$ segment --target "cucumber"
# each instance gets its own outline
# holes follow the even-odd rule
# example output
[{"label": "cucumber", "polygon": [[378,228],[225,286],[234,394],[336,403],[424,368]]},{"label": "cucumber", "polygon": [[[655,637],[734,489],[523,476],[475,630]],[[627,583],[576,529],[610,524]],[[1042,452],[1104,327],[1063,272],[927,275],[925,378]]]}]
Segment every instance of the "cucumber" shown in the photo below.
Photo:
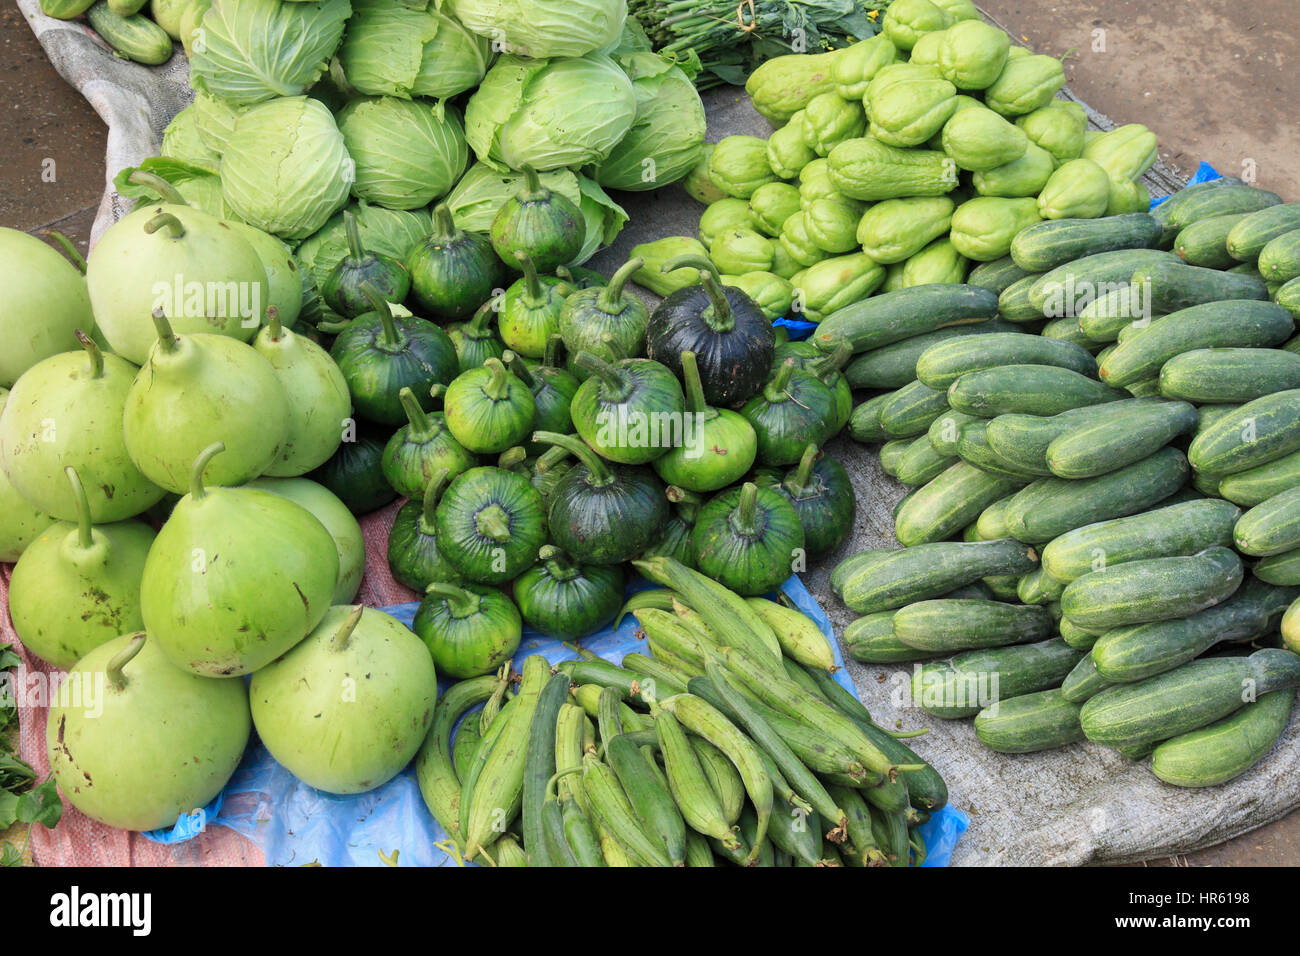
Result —
[{"label": "cucumber", "polygon": [[[1093,340],[1105,342],[1116,342],[1123,331],[1139,320],[1150,320],[1158,316],[1144,287],[1128,283],[1094,299],[1079,310],[1076,320],[1083,334]],[[1165,267],[1174,265],[1166,262]]]},{"label": "cucumber", "polygon": [[1182,228],[1200,219],[1231,213],[1247,213],[1283,202],[1279,195],[1245,184],[1241,179],[1225,177],[1181,190],[1151,211],[1151,215],[1162,225],[1161,248],[1168,248]]},{"label": "cucumber", "polygon": [[40,0],[40,10],[46,15],[54,18],[66,20],[72,19],[85,13],[95,0]]},{"label": "cucumber", "polygon": [[1217,488],[1219,496],[1243,507],[1253,507],[1284,491],[1300,486],[1300,452],[1294,452],[1289,455],[1252,469],[1225,476],[1220,480]]},{"label": "cucumber", "polygon": [[1102,691],[1084,704],[1079,718],[1089,740],[1111,746],[1131,746],[1170,738],[1206,726],[1241,708],[1245,690],[1259,696],[1300,685],[1300,656],[1278,648],[1264,648],[1246,657],[1222,657],[1194,660],[1174,670],[1135,683],[1118,685]]},{"label": "cucumber", "polygon": [[924,665],[914,672],[911,685],[912,702],[930,715],[947,719],[972,717],[995,700],[1012,698],[1058,686],[1083,655],[1058,637],[1035,643],[961,653],[949,659]]},{"label": "cucumber", "polygon": [[885,550],[867,550],[850,556],[842,560],[832,569],[828,583],[831,590],[837,597],[841,596],[843,584],[855,571],[881,556],[890,553]]},{"label": "cucumber", "polygon": [[886,392],[860,402],[851,413],[847,429],[851,438],[863,444],[885,443],[890,437],[884,430],[879,421],[879,410],[893,396],[895,392]]},{"label": "cucumber", "polygon": [[1128,385],[1124,388],[1132,397],[1139,398],[1154,398],[1160,396],[1158,376]]},{"label": "cucumber", "polygon": [[1019,576],[1011,575],[1000,575],[983,578],[983,582],[989,589],[994,599],[1008,603],[1012,603],[1018,600],[1017,591]]},{"label": "cucumber", "polygon": [[1098,360],[1095,356],[1106,347],[1106,343],[1093,340],[1087,337],[1079,325],[1078,319],[1074,317],[1065,317],[1052,320],[1044,324],[1039,333],[1043,337],[1071,343],[1080,347],[1093,356],[1094,366]]},{"label": "cucumber", "polygon": [[1004,414],[1025,413],[1051,415],[1075,408],[1101,404],[1126,398],[1124,393],[1070,369],[1040,364],[1015,364],[969,372],[953,381],[947,392],[948,402],[953,409],[973,415],[989,418]]},{"label": "cucumber", "polygon": [[1013,283],[1035,273],[1023,269],[1008,255],[995,260],[978,264],[967,277],[967,284],[987,289],[998,296]]},{"label": "cucumber", "polygon": [[1102,476],[1075,481],[1055,477],[1039,479],[1018,492],[1008,506],[1006,518],[1009,532],[1015,538],[1029,544],[1044,544],[1065,533],[1095,522],[1127,516],[1147,509],[1171,495],[1186,483],[1189,471],[1186,459],[1178,450],[1167,447],[1146,459]]},{"label": "cucumber", "polygon": [[998,296],[998,314],[1005,322],[1020,324],[1041,321],[1044,317],[1042,308],[1034,305],[1029,298],[1029,293],[1041,277],[1037,274],[1032,274],[1024,278],[1016,281],[1000,292]]},{"label": "cucumber", "polygon": [[1300,389],[1300,354],[1273,348],[1216,348],[1195,350],[1172,357],[1162,367],[1160,373],[1160,389],[1164,396],[1202,404],[1243,403],[1279,391]]},{"label": "cucumber", "polygon": [[1044,477],[1052,475],[1046,460],[1046,450],[1055,439],[1077,425],[1120,409],[1127,402],[1115,402],[1069,410],[1053,416],[1017,414],[999,416],[990,420],[985,433],[986,440],[994,452],[1002,459],[1018,469]]},{"label": "cucumber", "polygon": [[987,421],[982,419],[977,419],[962,426],[956,448],[958,457],[963,461],[991,475],[1009,479],[1022,485],[1034,480],[1037,476],[1018,467],[1002,458],[988,445],[986,437]]},{"label": "cucumber", "polygon": [[895,636],[905,645],[932,653],[949,653],[970,649],[997,647],[1043,640],[1055,633],[1054,623],[1049,613],[1041,607],[1010,604],[994,600],[952,599],[945,598],[914,602],[896,612],[893,622]]},{"label": "cucumber", "polygon": [[996,752],[1019,754],[1063,747],[1085,739],[1080,722],[1080,706],[1065,699],[1058,688],[1024,695],[999,702],[977,714],[974,721],[976,736],[985,747]]},{"label": "cucumber", "polygon": [[1088,351],[1069,342],[1017,332],[1008,332],[968,336],[940,343],[927,350],[917,359],[916,374],[921,382],[934,389],[946,389],[963,374],[1004,366],[1034,365],[1061,367],[1095,379],[1097,371],[1096,361]]},{"label": "cucumber", "polygon": [[1163,230],[1159,222],[1147,213],[1128,213],[1093,219],[1051,219],[1032,224],[1017,234],[1011,242],[1010,255],[1016,265],[1027,271],[1044,272],[1083,257],[1105,252],[1155,247]]},{"label": "cucumber", "polygon": [[[1296,320],[1300,321],[1300,277],[1290,280],[1285,283],[1272,294],[1273,301],[1287,310]],[[1288,350],[1295,350],[1300,347],[1300,336],[1297,339],[1287,343]]]},{"label": "cucumber", "polygon": [[1224,783],[1246,772],[1267,754],[1289,725],[1295,694],[1292,688],[1266,693],[1228,717],[1196,730],[1162,742],[1153,750],[1151,770],[1157,778],[1168,784],[1185,787],[1207,787]]},{"label": "cucumber", "polygon": [[1133,286],[1137,287],[1152,311],[1163,313],[1175,312],[1198,304],[1240,299],[1255,300],[1267,300],[1268,294],[1264,281],[1255,276],[1228,272],[1183,263],[1165,262],[1144,267],[1134,273],[1131,280]]},{"label": "cucumber", "polygon": [[879,458],[881,469],[884,473],[892,477],[897,477],[897,466],[903,454],[910,445],[914,439],[903,438],[905,439],[896,439],[886,442],[879,451]]},{"label": "cucumber", "polygon": [[1068,675],[1064,678],[1061,688],[1062,695],[1066,700],[1079,705],[1113,684],[1099,674],[1090,654],[1080,660]]},{"label": "cucumber", "polygon": [[1167,445],[1180,435],[1194,431],[1198,421],[1196,408],[1186,402],[1153,402],[1132,404],[1114,413],[1100,416],[1071,428],[1052,441],[1046,452],[1047,467],[1059,478],[1082,479],[1105,474],[1146,458]]},{"label": "cucumber", "polygon": [[[955,456],[944,455],[936,451],[930,441],[927,434],[909,441],[898,461],[894,477],[903,484],[911,486],[920,486],[927,483],[956,462]],[[882,450],[882,469],[883,467],[883,448]]]},{"label": "cucumber", "polygon": [[1028,294],[1030,303],[1044,315],[1050,318],[1077,314],[1087,303],[1128,283],[1135,270],[1158,262],[1178,261],[1171,253],[1150,249],[1134,249],[1097,253],[1059,266],[1045,273],[1035,281]]},{"label": "cucumber", "polygon": [[1197,434],[1188,449],[1188,460],[1197,471],[1224,476],[1237,473],[1275,461],[1300,449],[1300,389],[1274,393],[1243,404],[1224,414]]},{"label": "cucumber", "polygon": [[1067,584],[1057,580],[1045,573],[1040,563],[1040,567],[1020,578],[1017,589],[1018,598],[1022,603],[1030,605],[1045,605],[1059,601]]},{"label": "cucumber", "polygon": [[1058,631],[1065,642],[1070,646],[1080,650],[1089,650],[1095,643],[1100,635],[1079,628],[1063,617],[1058,623]]},{"label": "cucumber", "polygon": [[1267,347],[1281,344],[1294,333],[1295,323],[1287,311],[1274,303],[1246,300],[1227,303],[1209,303],[1190,307],[1154,320],[1136,336],[1122,341],[1099,367],[1100,378],[1109,385],[1120,387],[1158,377],[1161,368],[1167,361],[1184,352],[1215,347]]},{"label": "cucumber", "polygon": [[1237,213],[1210,217],[1199,220],[1180,231],[1175,240],[1174,250],[1179,257],[1189,264],[1214,269],[1225,269],[1237,262],[1227,250],[1227,238],[1232,229],[1246,218],[1248,214]]},{"label": "cucumber", "polygon": [[1252,570],[1253,574],[1262,581],[1279,586],[1293,586],[1300,585],[1300,549],[1293,550],[1266,557],[1257,562]]},{"label": "cucumber", "polygon": [[1300,229],[1300,203],[1283,203],[1256,211],[1243,218],[1228,234],[1226,240],[1227,251],[1234,260],[1250,262],[1257,260],[1266,245],[1272,240],[1291,231]]},{"label": "cucumber", "polygon": [[935,420],[927,431],[927,437],[935,451],[943,455],[955,456],[961,428],[968,423],[983,420],[976,417],[949,409]]},{"label": "cucumber", "polygon": [[904,547],[947,539],[975,520],[988,505],[1022,486],[1023,482],[989,474],[963,461],[959,461],[917,490],[899,510],[895,518],[895,536]]},{"label": "cucumber", "polygon": [[1008,497],[993,503],[983,510],[974,525],[974,540],[993,540],[1008,537],[1005,522],[1005,510],[1010,498]]},{"label": "cucumber", "polygon": [[948,399],[944,391],[931,388],[919,381],[915,381],[893,392],[888,400],[881,403],[877,410],[877,418],[882,429],[891,437],[906,438],[924,434],[932,422],[948,409]]},{"label": "cucumber", "polygon": [[118,53],[125,58],[147,65],[161,65],[169,60],[173,51],[173,42],[163,29],[146,16],[139,14],[121,16],[111,10],[105,0],[97,0],[85,13],[91,27]]},{"label": "cucumber", "polygon": [[1268,242],[1260,252],[1257,265],[1258,271],[1264,280],[1271,282],[1286,283],[1300,275],[1300,227],[1275,237]]},{"label": "cucumber", "polygon": [[1131,516],[1085,525],[1053,539],[1042,551],[1042,568],[1055,579],[1070,582],[1091,572],[1137,560],[1195,554],[1214,546],[1231,546],[1232,530],[1242,510],[1226,501],[1206,498],[1167,506]]},{"label": "cucumber", "polygon": [[930,284],[903,289],[872,296],[842,308],[823,319],[812,340],[823,351],[832,352],[841,340],[849,342],[854,352],[859,353],[941,328],[985,322],[997,313],[997,297],[987,289],[957,284]]},{"label": "cucumber", "polygon": [[883,611],[859,617],[845,627],[842,637],[847,653],[851,658],[866,663],[895,663],[929,659],[938,655],[934,653],[910,647],[897,638],[893,630],[894,611]]},{"label": "cucumber", "polygon": [[1240,402],[1214,405],[1201,405],[1198,409],[1199,418],[1197,431],[1198,435],[1221,418],[1240,407]]},{"label": "cucumber", "polygon": [[1073,623],[1088,629],[1110,629],[1148,622],[1184,618],[1220,603],[1236,591],[1242,580],[1243,570],[1240,558],[1231,549],[1216,545],[1194,555],[1156,558],[1127,562],[1083,575],[1069,583],[1061,597],[1063,615]]},{"label": "cucumber", "polygon": [[1229,600],[1184,618],[1140,624],[1113,629],[1098,637],[1091,654],[1099,674],[1112,683],[1131,683],[1171,670],[1197,657],[1218,643],[1255,639],[1275,629],[1287,607],[1300,593],[1300,588],[1276,587],[1251,579]]},{"label": "cucumber", "polygon": [[846,606],[861,615],[898,608],[909,603],[938,597],[992,575],[1021,575],[1036,567],[1036,556],[1032,549],[1010,539],[985,542],[936,542],[884,553],[861,565],[843,580],[841,596]]},{"label": "cucumber", "polygon": [[1234,530],[1234,544],[1242,553],[1259,557],[1265,557],[1300,548],[1300,486],[1282,492],[1247,510],[1238,521]]},{"label": "cucumber", "polygon": [[946,327],[926,334],[914,336],[864,353],[856,357],[844,368],[843,373],[851,388],[896,389],[916,380],[916,361],[922,353],[935,344],[953,338],[997,331],[1013,331],[1016,327],[1008,323],[995,319],[984,323]]}]

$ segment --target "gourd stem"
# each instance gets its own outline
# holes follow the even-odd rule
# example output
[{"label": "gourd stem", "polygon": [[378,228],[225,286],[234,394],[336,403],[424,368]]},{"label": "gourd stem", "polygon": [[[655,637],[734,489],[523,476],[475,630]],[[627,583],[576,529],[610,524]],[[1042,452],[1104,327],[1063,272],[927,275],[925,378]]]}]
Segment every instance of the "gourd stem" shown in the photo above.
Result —
[{"label": "gourd stem", "polygon": [[569,454],[568,449],[558,446],[553,446],[539,455],[533,468],[537,474],[545,474],[553,470],[555,466],[565,460]]},{"label": "gourd stem", "polygon": [[538,558],[544,565],[549,575],[559,581],[572,581],[580,572],[578,566],[558,547],[549,544],[543,546],[539,551]]},{"label": "gourd stem", "polygon": [[269,337],[272,342],[278,342],[284,337],[284,328],[279,316],[278,308],[273,305],[269,305],[266,311],[268,321],[267,325]]},{"label": "gourd stem", "polygon": [[66,256],[83,276],[87,272],[87,263],[75,246],[63,233],[52,231],[47,235],[58,244]]},{"label": "gourd stem", "polygon": [[524,164],[521,169],[524,179],[524,187],[515,197],[521,202],[539,202],[549,198],[550,191],[543,187],[538,173],[531,164]]},{"label": "gourd stem", "polygon": [[714,410],[707,404],[703,391],[696,355],[693,351],[686,350],[681,353],[682,376],[686,388],[687,408],[689,412],[703,415]]},{"label": "gourd stem", "polygon": [[479,596],[459,586],[444,582],[433,582],[426,587],[425,594],[436,596],[446,601],[453,617],[458,618],[463,618],[471,616],[479,610],[481,601]]},{"label": "gourd stem", "polygon": [[796,497],[800,496],[809,488],[812,477],[813,468],[819,454],[818,446],[810,442],[805,448],[796,469],[789,474],[783,483],[786,490]]},{"label": "gourd stem", "polygon": [[76,470],[71,466],[65,466],[65,473],[72,487],[77,511],[78,537],[79,546],[84,550],[89,549],[93,544],[93,528],[88,500],[83,485]]},{"label": "gourd stem", "polygon": [[774,376],[765,387],[764,392],[765,399],[771,404],[783,403],[788,399],[787,390],[791,377],[795,369],[796,361],[793,357],[784,361]]},{"label": "gourd stem", "polygon": [[482,391],[490,399],[497,402],[507,401],[509,397],[509,381],[511,376],[500,358],[492,357],[484,361],[483,366],[489,373],[489,377],[483,386]]},{"label": "gourd stem", "polygon": [[167,318],[161,308],[155,308],[152,313],[152,319],[158,334],[158,346],[162,351],[170,353],[177,351],[179,347],[179,342]]},{"label": "gourd stem", "polygon": [[521,446],[512,446],[501,453],[498,459],[497,467],[503,470],[515,470],[526,461],[527,453],[525,449]]},{"label": "gourd stem", "polygon": [[88,335],[80,329],[76,329],[74,333],[79,343],[85,351],[90,362],[90,379],[101,379],[104,371],[104,361],[102,352],[97,343]]},{"label": "gourd stem", "polygon": [[169,213],[164,212],[156,215],[147,221],[144,226],[144,231],[151,235],[161,229],[167,229],[172,239],[179,239],[185,236],[185,230],[183,225],[177,217]]},{"label": "gourd stem", "polygon": [[666,490],[666,496],[670,502],[681,504],[688,504],[698,506],[703,503],[702,496],[695,492],[689,491],[679,486],[673,485],[669,485]]},{"label": "gourd stem", "polygon": [[598,378],[605,387],[614,393],[614,399],[620,400],[626,397],[631,391],[631,383],[627,381],[626,376],[616,367],[590,352],[584,351],[579,352],[573,359],[574,363],[594,377]]},{"label": "gourd stem", "polygon": [[715,264],[705,257],[688,253],[670,259],[661,267],[661,271],[666,273],[682,268],[695,268],[700,270],[700,280],[712,304],[700,313],[701,318],[714,332],[727,332],[733,330],[735,323],[733,312],[722,288],[720,274]]},{"label": "gourd stem", "polygon": [[836,341],[831,351],[818,357],[812,364],[812,370],[816,377],[823,379],[830,377],[833,373],[841,370],[853,354],[853,350],[848,341],[841,339]]},{"label": "gourd stem", "polygon": [[205,497],[206,491],[203,481],[203,475],[206,468],[213,457],[225,451],[225,445],[221,442],[216,442],[203,450],[196,459],[192,468],[190,482],[190,495],[192,500],[200,500]]},{"label": "gourd stem", "polygon": [[602,288],[596,298],[596,307],[607,314],[615,315],[624,310],[623,290],[627,282],[644,264],[644,260],[640,257],[633,257],[623,264],[614,274],[607,285]]},{"label": "gourd stem", "polygon": [[548,367],[555,368],[560,368],[560,357],[564,347],[563,338],[559,333],[552,333],[548,338],[545,348],[542,364]]},{"label": "gourd stem", "polygon": [[750,481],[742,486],[738,503],[729,516],[730,523],[737,534],[746,537],[754,537],[757,533],[757,499],[758,487]]},{"label": "gourd stem", "polygon": [[355,216],[351,210],[344,210],[344,219],[346,238],[349,251],[349,259],[354,262],[359,263],[366,257],[366,251],[361,240],[358,223]]},{"label": "gourd stem", "polygon": [[158,175],[137,168],[128,175],[127,182],[134,185],[144,186],[151,189],[158,194],[164,202],[174,205],[188,205],[185,199],[175,186]]},{"label": "gourd stem", "polygon": [[448,206],[444,203],[440,203],[435,207],[433,217],[434,229],[433,238],[448,239],[455,235],[456,229],[452,215]]},{"label": "gourd stem", "polygon": [[331,335],[337,335],[346,329],[349,325],[351,321],[346,320],[337,322],[323,321],[317,323],[315,327],[320,333]]},{"label": "gourd stem", "polygon": [[535,266],[531,258],[526,251],[519,251],[514,254],[523,272],[524,284],[524,302],[531,306],[543,304],[546,298]]},{"label": "gourd stem", "polygon": [[106,667],[106,676],[109,682],[116,690],[121,691],[126,687],[126,679],[123,673],[123,669],[130,661],[134,659],[143,647],[147,638],[144,631],[133,635],[127,645],[110,660]]},{"label": "gourd stem", "polygon": [[407,434],[407,440],[416,443],[426,442],[435,436],[438,432],[433,421],[420,404],[409,387],[402,387],[399,391],[399,400],[402,405],[408,419]]},{"label": "gourd stem", "polygon": [[363,296],[367,299],[372,311],[377,314],[381,322],[382,332],[377,344],[390,349],[396,349],[401,346],[402,340],[397,330],[390,305],[374,285],[368,281],[361,283],[360,290]]},{"label": "gourd stem", "polygon": [[502,355],[502,359],[512,374],[522,382],[531,392],[536,393],[542,388],[544,383],[536,377],[517,353],[507,349]]},{"label": "gourd stem", "polygon": [[435,526],[435,514],[438,501],[450,478],[448,470],[442,467],[436,471],[430,479],[425,489],[422,504],[422,519],[425,528],[431,528]]},{"label": "gourd stem", "polygon": [[488,538],[502,544],[508,542],[510,537],[510,527],[509,516],[500,505],[492,504],[477,513],[475,520],[477,533],[482,537]]},{"label": "gourd stem", "polygon": [[330,640],[330,650],[337,652],[345,650],[364,612],[364,606],[359,604],[350,611],[347,617]]},{"label": "gourd stem", "polygon": [[614,483],[615,477],[602,458],[597,454],[580,438],[574,435],[567,435],[546,431],[535,431],[530,438],[535,442],[561,447],[578,459],[587,469],[590,475],[587,483],[594,487],[606,487]]},{"label": "gourd stem", "polygon": [[494,313],[493,303],[494,299],[490,297],[474,314],[462,332],[468,338],[482,339],[495,337],[489,326],[489,319]]}]

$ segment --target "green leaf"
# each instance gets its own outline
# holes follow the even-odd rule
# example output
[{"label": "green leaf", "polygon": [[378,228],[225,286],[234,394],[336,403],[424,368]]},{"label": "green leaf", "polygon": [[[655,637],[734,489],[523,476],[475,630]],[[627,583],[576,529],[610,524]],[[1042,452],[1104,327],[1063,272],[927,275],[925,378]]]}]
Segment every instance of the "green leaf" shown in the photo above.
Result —
[{"label": "green leaf", "polygon": [[54,778],[52,775],[41,784],[25,793],[18,799],[17,816],[20,822],[40,824],[50,830],[57,825],[61,817],[63,807],[58,795]]},{"label": "green leaf", "polygon": [[18,790],[34,782],[36,775],[30,765],[11,753],[4,751],[0,751],[0,789],[9,790]]},{"label": "green leaf", "polygon": [[0,671],[6,670],[17,667],[21,662],[21,660],[10,644],[0,645]]},{"label": "green leaf", "polygon": [[21,867],[23,864],[23,857],[17,846],[7,842],[0,853],[0,866],[7,867]]},{"label": "green leaf", "polygon": [[16,794],[0,789],[0,830],[6,829],[18,821],[18,812],[19,798]]}]

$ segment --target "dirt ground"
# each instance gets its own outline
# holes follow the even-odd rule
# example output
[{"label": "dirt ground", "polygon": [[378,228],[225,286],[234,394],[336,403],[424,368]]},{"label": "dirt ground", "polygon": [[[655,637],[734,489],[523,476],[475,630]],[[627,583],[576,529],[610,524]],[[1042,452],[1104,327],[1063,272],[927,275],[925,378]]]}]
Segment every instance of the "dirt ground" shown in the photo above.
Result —
[{"label": "dirt ground", "polygon": [[[1188,174],[1203,160],[1224,172],[1250,177],[1289,198],[1300,198],[1300,131],[1292,104],[1300,101],[1300,77],[1289,63],[1290,42],[1300,27],[1295,0],[1257,0],[1250,4],[1196,4],[1186,0],[1047,0],[987,0],[980,5],[1025,45],[1066,59],[1067,78],[1074,93],[1116,122],[1143,122],[1159,134],[1162,159]],[[57,228],[84,248],[103,185],[106,129],[89,105],[52,70],[17,8],[0,6],[0,98],[11,106],[0,111],[0,224],[36,232]],[[1220,846],[1171,861],[1153,861],[1153,865],[1300,865],[1300,812]]]}]

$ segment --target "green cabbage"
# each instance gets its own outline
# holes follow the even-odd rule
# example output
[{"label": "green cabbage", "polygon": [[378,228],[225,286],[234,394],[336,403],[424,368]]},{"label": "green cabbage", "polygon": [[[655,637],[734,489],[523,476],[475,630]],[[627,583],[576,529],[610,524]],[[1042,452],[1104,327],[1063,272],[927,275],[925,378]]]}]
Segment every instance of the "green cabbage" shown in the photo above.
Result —
[{"label": "green cabbage", "polygon": [[219,167],[220,154],[209,148],[200,135],[198,128],[198,114],[195,106],[191,104],[175,115],[164,130],[160,152],[161,156],[185,161],[215,173]]},{"label": "green cabbage", "polygon": [[206,147],[219,156],[225,149],[240,112],[223,101],[197,92],[192,106],[194,111],[196,132]]},{"label": "green cabbage", "polygon": [[699,160],[706,131],[704,107],[692,81],[682,70],[657,54],[645,51],[616,55],[615,59],[632,80],[637,100],[637,115],[630,130],[596,171],[597,181],[609,188],[638,191],[651,189],[677,181],[687,175]]},{"label": "green cabbage", "polygon": [[304,238],[321,227],[347,200],[353,164],[330,111],[317,100],[301,96],[276,99],[251,108],[240,116],[222,158],[220,173],[224,198],[241,217],[261,229],[287,239]]},{"label": "green cabbage", "polygon": [[[220,179],[216,172],[204,166],[196,165],[181,158],[164,156],[147,158],[140,163],[139,170],[157,175],[175,187],[188,204],[223,219],[238,220],[238,216],[224,200]],[[156,201],[162,197],[150,187],[127,182],[128,178],[136,167],[125,167],[114,179],[115,190],[121,197]]]},{"label": "green cabbage", "polygon": [[349,85],[367,95],[451,97],[476,86],[486,73],[491,57],[489,41],[470,32],[460,23],[431,5],[427,10],[410,8],[392,0],[356,0],[345,38],[338,52],[338,62]]},{"label": "green cabbage", "polygon": [[194,89],[241,106],[305,92],[323,73],[342,37],[344,26],[351,12],[350,0],[322,0],[318,2],[294,2],[290,0],[214,0],[201,21],[202,43],[194,42],[191,63],[191,84]]},{"label": "green cabbage", "polygon": [[488,73],[466,106],[466,137],[479,160],[500,167],[519,169],[530,163],[537,171],[582,166],[603,161],[630,129],[637,112],[637,98],[630,79],[609,56],[595,52],[584,57],[538,60],[509,55],[501,57]]},{"label": "green cabbage", "polygon": [[340,111],[337,118],[348,152],[355,164],[354,196],[389,208],[410,209],[425,206],[446,193],[461,175],[468,163],[468,149],[464,138],[462,122],[456,111],[439,103],[385,98],[355,100]]},{"label": "green cabbage", "polygon": [[[404,262],[411,249],[430,236],[433,227],[429,210],[391,210],[362,202],[349,203],[346,208],[355,216],[363,246],[368,250],[387,255]],[[348,253],[343,211],[338,211],[317,231],[303,240],[296,249],[295,255],[301,265],[310,272],[317,282],[322,282],[332,269]]]},{"label": "green cabbage", "polygon": [[515,54],[536,58],[563,56],[578,56],[607,47],[619,40],[627,15],[627,0],[450,0],[454,15],[473,32],[492,40],[496,48]]}]

